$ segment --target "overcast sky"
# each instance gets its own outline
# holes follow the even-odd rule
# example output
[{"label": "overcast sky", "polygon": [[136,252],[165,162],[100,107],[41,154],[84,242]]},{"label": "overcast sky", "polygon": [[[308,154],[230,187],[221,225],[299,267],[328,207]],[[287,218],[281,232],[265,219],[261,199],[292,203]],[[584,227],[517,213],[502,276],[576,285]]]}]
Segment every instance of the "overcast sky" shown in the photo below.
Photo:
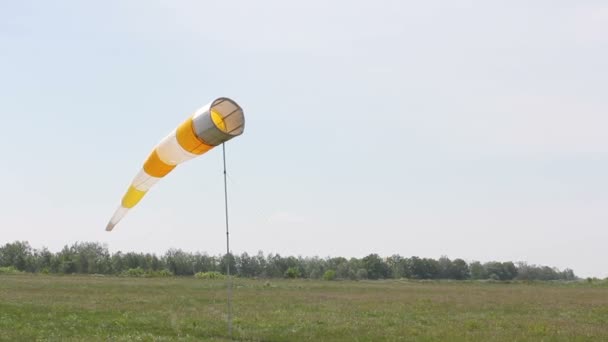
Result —
[{"label": "overcast sky", "polygon": [[581,276],[608,277],[608,4],[603,1],[213,1],[145,1],[0,1],[0,189],[0,243],[27,239],[35,249],[45,246],[55,251],[78,240],[105,242],[111,251],[163,252],[172,247],[218,254],[225,249],[221,152],[218,148],[173,170],[110,234],[103,230],[128,185],[155,144],[196,109],[221,95],[235,99],[245,110],[246,132],[227,144],[233,252],[277,252],[285,255],[361,257],[368,254],[463,258],[469,261],[509,260],[572,268]]}]

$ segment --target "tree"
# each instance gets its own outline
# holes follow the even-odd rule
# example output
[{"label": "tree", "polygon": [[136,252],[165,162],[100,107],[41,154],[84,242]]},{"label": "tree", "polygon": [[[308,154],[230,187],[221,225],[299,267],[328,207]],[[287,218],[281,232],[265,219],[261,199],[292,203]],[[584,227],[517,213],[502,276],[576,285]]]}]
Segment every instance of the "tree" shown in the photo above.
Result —
[{"label": "tree", "polygon": [[47,248],[42,248],[37,254],[38,265],[36,271],[41,271],[47,273],[52,271],[53,260],[54,256]]},{"label": "tree", "polygon": [[[200,254],[202,253],[198,253],[192,256],[193,269],[195,273],[202,272],[209,272],[218,271],[219,267],[218,266],[218,259],[214,256],[210,256],[206,253]],[[231,273],[237,274],[237,268],[231,269]]]},{"label": "tree", "polygon": [[489,262],[483,265],[488,278],[498,280],[510,280],[514,279],[517,275],[517,269],[512,262],[497,262]]},{"label": "tree", "polygon": [[[95,242],[87,242],[79,243],[77,242],[69,248],[70,257],[73,264],[73,273],[80,273],[91,274],[102,273],[109,273],[109,254],[107,247]],[[136,266],[132,268],[138,267]]]},{"label": "tree", "polygon": [[483,265],[478,261],[474,261],[469,266],[471,278],[476,280],[483,279],[487,279],[487,274],[485,269]]},{"label": "tree", "polygon": [[127,269],[124,266],[122,258],[122,253],[123,252],[119,251],[111,255],[111,273],[116,274],[120,274],[123,270]]},{"label": "tree", "polygon": [[255,259],[250,257],[246,251],[236,258],[237,270],[238,270],[237,274],[242,277],[252,277],[256,276],[256,268],[254,263]]},{"label": "tree", "polygon": [[407,262],[409,271],[412,277],[418,279],[435,279],[439,277],[440,273],[440,266],[437,260],[425,258],[421,259],[415,256],[408,259]]},{"label": "tree", "polygon": [[0,248],[0,266],[12,266],[21,271],[25,271],[27,266],[27,262],[28,258],[32,255],[32,250],[28,242],[24,241],[23,242],[15,241],[15,242],[6,244]]},{"label": "tree", "polygon": [[361,280],[368,279],[368,273],[366,269],[362,268],[358,270],[357,270],[356,274],[356,278],[357,280]]},{"label": "tree", "polygon": [[346,258],[340,257],[336,257],[332,258],[327,258],[327,268],[336,270],[336,277],[340,279],[355,279],[356,277],[355,271],[350,267],[349,262]]},{"label": "tree", "polygon": [[425,271],[425,275],[424,279],[435,279],[439,278],[440,270],[439,262],[437,260],[429,258],[425,258],[423,259],[422,259]]},{"label": "tree", "polygon": [[164,268],[159,258],[154,254],[149,254],[149,252],[146,256],[147,263],[152,271],[158,271]]},{"label": "tree", "polygon": [[124,266],[128,269],[135,269],[139,267],[143,270],[149,270],[150,267],[147,263],[145,256],[141,253],[130,252],[123,255],[123,262]]},{"label": "tree", "polygon": [[193,259],[191,254],[186,253],[180,249],[170,249],[165,255],[166,264],[169,271],[176,275],[194,275]]},{"label": "tree", "polygon": [[576,280],[577,278],[572,269],[567,268],[561,272],[561,277],[559,277],[563,280]]},{"label": "tree", "polygon": [[303,269],[303,277],[313,279],[317,279],[321,278],[324,274],[325,270],[327,269],[326,265],[327,261],[316,256],[315,257],[309,258],[300,259],[300,263]]},{"label": "tree", "polygon": [[438,261],[439,271],[439,278],[444,279],[451,279],[452,277],[453,270],[452,269],[452,261],[446,256],[441,256]]},{"label": "tree", "polygon": [[409,273],[411,278],[417,279],[421,279],[421,275],[423,274],[421,259],[420,258],[416,256],[412,256],[412,257],[406,259],[405,263],[406,263],[407,272]]},{"label": "tree", "polygon": [[389,277],[390,271],[387,264],[382,260],[378,254],[370,254],[362,259],[363,268],[367,271],[367,277],[370,279],[384,279]]},{"label": "tree", "polygon": [[488,262],[484,264],[484,268],[486,272],[488,280],[489,279],[498,280],[502,280],[503,277],[504,279],[502,264],[499,262]]},{"label": "tree", "polygon": [[386,261],[387,265],[389,268],[391,277],[397,279],[402,278],[406,278],[410,277],[408,270],[407,263],[407,259],[404,258],[397,254],[390,256]]},{"label": "tree", "polygon": [[287,266],[284,259],[278,254],[268,254],[266,261],[266,276],[270,277],[279,278],[283,276],[288,267]]},{"label": "tree", "polygon": [[268,277],[267,266],[267,261],[262,251],[258,251],[257,255],[252,258],[252,262],[256,265],[257,269],[256,274],[257,276]]},{"label": "tree", "polygon": [[518,272],[513,262],[509,261],[508,262],[504,262],[502,263],[503,273],[504,279],[500,279],[503,280],[512,280],[516,278]]},{"label": "tree", "polygon": [[229,253],[222,256],[222,257],[219,264],[219,272],[223,274],[226,274],[227,268],[226,270],[227,264],[229,264],[230,270],[230,274],[233,275],[237,274],[236,260],[233,254]]},{"label": "tree", "polygon": [[470,272],[469,267],[466,262],[462,259],[456,259],[452,261],[452,267],[451,278],[453,279],[460,280],[469,279],[471,275]]},{"label": "tree", "polygon": [[359,268],[359,261],[355,259],[351,259],[338,264],[336,268],[336,274],[337,278],[344,279],[349,279],[353,280],[357,279],[357,271]]},{"label": "tree", "polygon": [[301,277],[304,273],[304,268],[302,264],[303,259],[301,258],[297,258],[293,256],[289,256],[289,257],[282,259],[284,260],[284,264],[287,269],[292,268],[293,268],[297,269],[298,275],[298,277]]}]

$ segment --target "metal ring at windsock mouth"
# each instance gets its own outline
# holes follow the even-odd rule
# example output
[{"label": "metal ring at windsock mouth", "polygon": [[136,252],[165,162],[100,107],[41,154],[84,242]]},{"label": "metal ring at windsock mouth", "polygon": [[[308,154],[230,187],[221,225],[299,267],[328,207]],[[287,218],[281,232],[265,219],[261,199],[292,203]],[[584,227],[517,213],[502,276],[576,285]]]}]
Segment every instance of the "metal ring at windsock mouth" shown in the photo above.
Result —
[{"label": "metal ring at windsock mouth", "polygon": [[193,125],[196,136],[209,145],[214,146],[219,145],[243,133],[245,123],[243,110],[237,103],[230,99],[221,97],[215,100],[206,106],[193,117]]}]

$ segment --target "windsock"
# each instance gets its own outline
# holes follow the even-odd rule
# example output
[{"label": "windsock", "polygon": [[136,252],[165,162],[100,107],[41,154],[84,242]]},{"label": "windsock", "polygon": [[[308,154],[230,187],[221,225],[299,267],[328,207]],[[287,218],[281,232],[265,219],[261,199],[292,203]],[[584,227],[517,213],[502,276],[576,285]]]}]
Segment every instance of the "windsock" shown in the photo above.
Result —
[{"label": "windsock", "polygon": [[215,147],[243,133],[244,129],[244,114],[242,108],[235,102],[228,98],[218,98],[198,110],[162,140],[152,151],[144,163],[142,168],[133,180],[122,199],[121,204],[115,212],[106,227],[106,231],[111,231],[132,207],[138,204],[152,186],[174,169],[177,165],[201,155]]}]

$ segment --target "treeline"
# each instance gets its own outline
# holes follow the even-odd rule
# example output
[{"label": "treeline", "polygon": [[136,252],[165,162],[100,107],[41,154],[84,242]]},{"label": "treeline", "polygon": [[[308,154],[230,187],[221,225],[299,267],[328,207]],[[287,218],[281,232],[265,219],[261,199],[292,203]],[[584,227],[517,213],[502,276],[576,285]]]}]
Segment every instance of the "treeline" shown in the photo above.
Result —
[{"label": "treeline", "polygon": [[190,276],[202,272],[217,272],[225,274],[228,262],[232,274],[241,277],[282,278],[339,279],[350,279],[354,280],[402,278],[419,279],[453,279],[457,280],[478,279],[507,280],[573,280],[578,279],[571,269],[559,270],[551,267],[509,262],[474,262],[468,263],[461,259],[450,259],[444,256],[438,259],[422,258],[414,256],[407,258],[397,255],[383,258],[374,253],[362,258],[327,257],[329,258],[283,256],[276,254],[264,254],[260,251],[255,256],[247,253],[212,256],[205,253],[191,253],[176,249],[171,249],[161,256],[148,253],[120,252],[110,253],[106,246],[93,242],[76,243],[56,253],[51,252],[47,249],[34,249],[26,242],[17,241],[0,247],[0,267],[11,268],[19,271],[35,273],[128,275],[135,274]]}]

